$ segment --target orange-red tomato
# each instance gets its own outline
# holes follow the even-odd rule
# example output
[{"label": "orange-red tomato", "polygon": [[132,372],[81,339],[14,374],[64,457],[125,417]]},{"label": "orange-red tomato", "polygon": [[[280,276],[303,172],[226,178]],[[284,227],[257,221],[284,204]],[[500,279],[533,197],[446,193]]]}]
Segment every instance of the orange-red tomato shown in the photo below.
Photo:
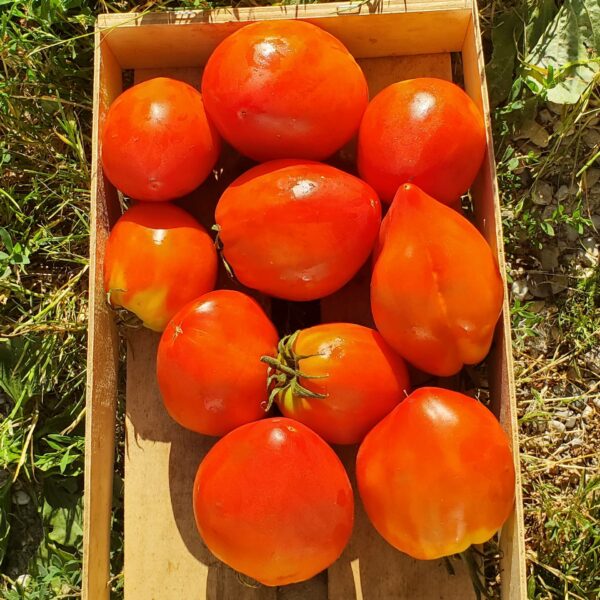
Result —
[{"label": "orange-red tomato", "polygon": [[161,332],[175,313],[192,299],[213,289],[217,272],[217,256],[213,241],[203,227],[190,215],[180,208],[167,203],[155,204],[138,204],[127,210],[114,226],[107,242],[104,263],[104,288],[112,306],[126,308],[139,317],[147,328]]},{"label": "orange-red tomato", "polygon": [[464,551],[472,544],[480,544],[491,538],[509,516],[513,505],[515,481],[514,463],[507,436],[491,412],[476,400],[459,393],[439,388],[421,388],[414,392],[386,417],[367,435],[358,452],[356,473],[359,492],[368,516],[377,530],[391,545],[417,559],[435,559]]},{"label": "orange-red tomato", "polygon": [[201,94],[191,86],[183,82],[163,77],[152,79],[134,86],[123,93],[110,106],[104,126],[102,137],[102,165],[107,178],[122,192],[134,199],[148,201],[162,201],[177,198],[189,193],[204,181],[211,172],[220,152],[220,140],[217,132],[206,116]]},{"label": "orange-red tomato", "polygon": [[321,160],[329,156],[345,144],[356,132],[368,101],[368,89],[364,75],[352,56],[340,41],[315,25],[303,21],[282,20],[259,22],[245,26],[228,37],[217,47],[207,62],[202,79],[202,91],[207,111],[223,137],[241,153],[259,161],[281,158],[301,158]]},{"label": "orange-red tomato", "polygon": [[249,287],[279,298],[300,301],[317,299],[332,293],[348,282],[368,258],[377,236],[381,217],[381,206],[373,189],[357,178],[333,167],[321,163],[281,160],[267,163],[251,169],[232,183],[219,200],[215,215],[224,256],[240,282]]},{"label": "orange-red tomato", "polygon": [[208,548],[221,560],[235,569],[269,586],[284,585],[308,579],[329,566],[340,556],[350,536],[353,524],[354,504],[351,486],[342,464],[331,448],[314,432],[299,422],[285,418],[271,418],[241,426],[217,442],[199,466],[193,489],[194,512],[199,531]]},{"label": "orange-red tomato", "polygon": [[474,179],[482,162],[486,145],[486,136],[483,118],[476,105],[462,89],[450,82],[433,78],[419,78],[393,84],[383,90],[369,104],[360,126],[358,145],[358,167],[361,177],[375,188],[383,201],[390,202],[401,184],[413,183],[441,202],[451,204],[467,191]]},{"label": "orange-red tomato", "polygon": [[372,427],[391,411],[406,395],[409,384],[408,373],[403,360],[386,343],[377,331],[360,325],[348,323],[331,323],[319,325],[302,330],[282,341],[276,362],[271,360],[275,399],[283,415],[299,420],[323,437],[327,442],[337,444],[354,444],[360,442]]},{"label": "orange-red tomato", "polygon": [[485,239],[469,221],[454,210],[438,202],[413,185],[405,184],[399,190],[383,222],[371,282],[371,308],[377,328],[388,343],[407,360],[419,368],[435,375],[448,376],[458,372],[464,364],[473,364],[482,360],[489,351],[495,326],[501,311],[504,285],[495,260]]},{"label": "orange-red tomato", "polygon": [[169,323],[162,336],[157,354],[157,374],[159,387],[165,407],[173,419],[184,427],[206,435],[220,436],[241,425],[264,417],[267,400],[267,366],[259,360],[265,355],[275,356],[278,338],[276,329],[256,301],[241,292],[229,290],[217,290],[201,296],[181,309]]}]

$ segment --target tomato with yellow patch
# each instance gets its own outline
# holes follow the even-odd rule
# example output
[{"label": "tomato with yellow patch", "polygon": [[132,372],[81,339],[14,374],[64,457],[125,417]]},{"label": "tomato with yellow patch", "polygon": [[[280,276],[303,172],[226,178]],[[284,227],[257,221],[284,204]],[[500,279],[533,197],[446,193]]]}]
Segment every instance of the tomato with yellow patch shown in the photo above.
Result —
[{"label": "tomato with yellow patch", "polygon": [[484,359],[490,349],[496,324],[502,309],[504,286],[497,264],[490,247],[479,231],[461,214],[437,201],[414,185],[406,184],[399,189],[383,222],[376,251],[371,283],[371,309],[377,328],[385,340],[405,359],[423,371],[441,376],[456,374],[466,364],[475,364]]},{"label": "tomato with yellow patch", "polygon": [[166,203],[155,204],[144,203],[133,206],[124,213],[114,226],[107,241],[104,259],[104,288],[112,307],[122,307],[134,313],[150,330],[162,331],[174,314],[188,302],[214,288],[217,272],[217,256],[213,241],[204,228],[189,214],[176,206]]},{"label": "tomato with yellow patch", "polygon": [[417,559],[432,560],[462,552],[471,545],[485,543],[499,530],[511,513],[515,491],[515,472],[512,454],[507,436],[493,414],[477,400],[449,390],[431,387],[416,390],[376,426],[366,437],[359,449],[356,466],[358,488],[367,515],[379,533],[395,548]]},{"label": "tomato with yellow patch", "polygon": [[327,323],[300,330],[280,343],[277,359],[264,359],[271,366],[272,396],[283,414],[300,421],[322,436],[327,442],[335,444],[358,444],[373,427],[405,398],[409,387],[409,377],[404,361],[384,340],[376,330],[353,323]]}]

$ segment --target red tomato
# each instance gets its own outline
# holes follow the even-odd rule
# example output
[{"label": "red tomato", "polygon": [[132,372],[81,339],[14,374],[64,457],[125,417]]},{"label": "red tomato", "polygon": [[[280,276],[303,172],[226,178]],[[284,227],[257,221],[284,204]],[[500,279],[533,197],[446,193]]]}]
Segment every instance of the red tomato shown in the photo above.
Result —
[{"label": "red tomato", "polygon": [[318,299],[332,293],[349,281],[369,256],[379,229],[381,214],[380,203],[373,189],[357,178],[333,167],[321,163],[283,160],[267,163],[251,169],[232,183],[219,200],[215,215],[224,256],[233,269],[238,280],[245,285],[276,297],[299,301]]},{"label": "red tomato", "polygon": [[498,531],[511,512],[514,499],[515,477],[513,459],[507,436],[491,412],[476,400],[459,393],[439,388],[421,388],[414,392],[386,417],[367,435],[358,452],[356,473],[359,492],[368,516],[377,530],[391,545],[417,559],[435,559],[464,551],[471,545],[485,542]]},{"label": "red tomato", "polygon": [[447,81],[431,78],[419,78],[393,84],[386,88],[373,99],[366,110],[360,127],[358,145],[358,167],[361,177],[375,188],[383,201],[390,202],[401,184],[413,183],[441,202],[451,204],[467,191],[474,179],[482,162],[486,146],[486,136],[483,118],[476,105],[462,89]]},{"label": "red tomato", "polygon": [[202,79],[202,90],[207,111],[224,138],[243,154],[259,161],[290,157],[321,160],[329,156],[349,141],[356,132],[368,101],[368,89],[364,75],[353,57],[339,40],[316,26],[303,21],[281,20],[259,22],[245,26],[228,37],[217,47],[207,62]]},{"label": "red tomato", "polygon": [[332,323],[315,326],[298,332],[282,341],[277,359],[266,360],[272,367],[275,400],[284,415],[298,420],[308,426],[330,443],[339,444],[354,444],[360,442],[372,427],[393,409],[405,397],[409,384],[408,374],[404,362],[385,342],[377,331],[360,325],[348,323]]},{"label": "red tomato", "polygon": [[145,326],[156,331],[162,331],[173,315],[190,300],[213,289],[217,272],[217,256],[213,241],[203,227],[191,216],[183,210],[170,204],[140,204],[132,207],[116,222],[107,242],[104,263],[104,287],[111,305],[128,309],[140,318]]},{"label": "red tomato", "polygon": [[490,247],[474,226],[456,211],[438,202],[413,185],[406,184],[400,188],[383,222],[371,282],[371,308],[376,325],[385,340],[402,356],[420,369],[436,375],[447,376],[458,372],[464,364],[475,364],[488,354],[496,324],[502,308],[504,285]]},{"label": "red tomato", "polygon": [[165,407],[173,419],[184,427],[206,435],[220,436],[241,425],[264,417],[267,400],[267,368],[260,360],[263,355],[275,356],[278,338],[276,329],[256,301],[240,292],[228,290],[218,290],[204,295],[188,304],[175,315],[163,333],[158,349],[157,364],[158,383]]},{"label": "red tomato", "polygon": [[162,201],[177,198],[191,192],[204,181],[211,172],[220,152],[220,140],[216,131],[209,122],[205,113],[201,94],[191,86],[183,82],[167,78],[155,78],[134,86],[119,96],[111,105],[106,118],[102,138],[102,165],[107,178],[123,193],[137,200],[152,201]]},{"label": "red tomato", "polygon": [[284,585],[308,579],[329,566],[340,556],[352,532],[354,509],[353,494],[347,474],[335,453],[318,435],[300,423],[286,418],[271,418],[240,427],[218,441],[205,457],[198,469],[193,490],[194,511],[199,532],[207,546],[215,556],[233,568],[269,586]]}]

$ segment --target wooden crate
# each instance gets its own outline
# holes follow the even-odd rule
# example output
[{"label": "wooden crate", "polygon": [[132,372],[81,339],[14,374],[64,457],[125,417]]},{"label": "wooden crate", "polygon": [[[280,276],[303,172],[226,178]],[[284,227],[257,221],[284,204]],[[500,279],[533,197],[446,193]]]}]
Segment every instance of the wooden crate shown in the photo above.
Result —
[{"label": "wooden crate", "polygon": [[[99,152],[98,135],[110,103],[122,90],[124,70],[133,70],[135,82],[162,74],[181,79],[199,87],[203,64],[219,42],[248,21],[295,18],[308,19],[338,37],[357,58],[367,76],[372,96],[385,86],[398,80],[428,75],[452,80],[452,52],[462,56],[464,87],[486,116],[488,153],[472,190],[476,211],[475,219],[504,270],[501,224],[478,16],[470,0],[390,0],[353,6],[341,3],[152,14],[101,15],[97,21],[94,90],[93,171],[91,216],[90,291],[86,437],[83,596],[89,600],[108,599],[109,554],[119,343],[112,312],[107,306],[102,284],[102,262],[108,232],[120,213],[117,191],[104,177]],[[358,498],[355,532],[343,556],[326,572],[305,583],[283,588],[251,587],[209,553],[196,533],[191,504],[192,481],[199,461],[215,441],[179,428],[164,412],[155,381],[155,357],[158,335],[144,329],[127,333],[125,475],[125,597],[130,600],[229,600],[354,599],[467,600],[474,597],[468,576],[459,564],[455,576],[449,575],[443,561],[416,561],[387,546],[367,521]],[[508,305],[506,300],[487,367],[492,405],[512,443],[517,474],[519,470],[517,432]],[[369,273],[365,269],[339,293],[305,309],[258,298],[267,310],[285,317],[329,321],[342,319],[371,324],[368,294]],[[526,597],[520,479],[518,475],[515,510],[501,532],[502,599],[518,600]],[[214,206],[222,187],[250,163],[227,150],[219,163],[222,173],[218,182],[212,181],[181,202],[207,225],[212,224]],[[341,448],[339,453],[353,478],[355,448]],[[351,144],[337,156],[342,163],[352,157]]]}]

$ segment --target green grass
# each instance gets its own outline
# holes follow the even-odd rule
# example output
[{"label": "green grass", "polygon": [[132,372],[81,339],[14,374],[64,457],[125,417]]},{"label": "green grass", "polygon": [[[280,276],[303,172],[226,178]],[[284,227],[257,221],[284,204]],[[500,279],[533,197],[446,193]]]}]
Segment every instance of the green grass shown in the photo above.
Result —
[{"label": "green grass", "polygon": [[[86,0],[0,0],[0,401],[0,597],[8,599],[77,598],[81,579],[81,511],[83,456],[89,179],[91,132],[92,25],[96,12],[210,6],[202,1],[93,2]],[[600,326],[598,266],[566,272],[566,288],[544,300],[513,299],[512,310],[523,444],[530,598],[594,598],[599,596],[600,482],[590,459],[574,456],[572,461],[558,460],[547,473],[549,454],[536,446],[540,424],[550,420],[557,407],[583,398],[595,366],[587,358],[597,345]],[[534,72],[524,63],[537,38],[556,10],[551,0],[510,0],[481,5],[486,48],[494,53],[489,73],[494,115],[507,251],[513,281],[541,270],[536,258],[541,249],[560,246],[569,227],[582,238],[596,233],[590,222],[598,200],[585,186],[599,148],[586,145],[584,135],[600,111],[599,92],[590,85],[578,102],[552,118],[561,122],[543,149],[518,136],[523,124],[538,116],[559,74]],[[114,597],[122,594],[122,511],[119,473],[116,474],[113,553]],[[573,187],[566,198],[549,207],[534,203],[532,195],[542,182]],[[588,432],[590,441],[598,428],[597,420]],[[545,273],[551,281],[558,273]]]}]

